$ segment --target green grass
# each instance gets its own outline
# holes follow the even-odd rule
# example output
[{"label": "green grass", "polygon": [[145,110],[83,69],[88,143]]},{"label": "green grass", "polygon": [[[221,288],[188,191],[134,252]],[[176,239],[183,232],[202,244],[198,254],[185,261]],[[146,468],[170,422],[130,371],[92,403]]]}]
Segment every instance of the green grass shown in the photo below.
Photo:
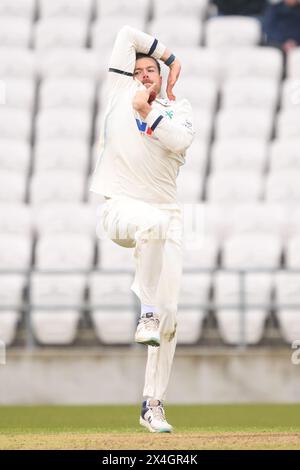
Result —
[{"label": "green grass", "polygon": [[[139,406],[0,406],[0,434],[6,434],[13,433],[17,434],[70,432],[81,433],[128,433],[142,432],[138,424]],[[168,420],[176,427],[176,432],[300,432],[300,404],[282,405],[248,404],[250,405],[171,405],[166,408]]]}]

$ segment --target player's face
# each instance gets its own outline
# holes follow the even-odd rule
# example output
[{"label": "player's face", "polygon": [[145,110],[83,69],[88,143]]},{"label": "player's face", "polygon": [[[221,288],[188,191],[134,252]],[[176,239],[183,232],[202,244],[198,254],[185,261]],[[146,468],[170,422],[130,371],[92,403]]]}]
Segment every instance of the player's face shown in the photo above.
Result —
[{"label": "player's face", "polygon": [[159,95],[161,88],[162,82],[162,78],[159,73],[157,65],[153,59],[149,58],[141,58],[136,61],[134,73],[134,77],[144,84],[148,88],[155,82],[155,90],[157,95]]}]

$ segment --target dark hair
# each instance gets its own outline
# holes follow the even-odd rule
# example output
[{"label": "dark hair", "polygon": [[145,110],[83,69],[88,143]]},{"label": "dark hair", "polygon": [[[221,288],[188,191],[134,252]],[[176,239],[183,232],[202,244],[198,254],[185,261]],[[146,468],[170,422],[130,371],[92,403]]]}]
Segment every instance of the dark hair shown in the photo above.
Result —
[{"label": "dark hair", "polygon": [[136,60],[143,58],[148,58],[152,59],[156,64],[160,75],[161,71],[161,67],[158,61],[158,60],[151,56],[147,54],[141,53],[136,53]]}]

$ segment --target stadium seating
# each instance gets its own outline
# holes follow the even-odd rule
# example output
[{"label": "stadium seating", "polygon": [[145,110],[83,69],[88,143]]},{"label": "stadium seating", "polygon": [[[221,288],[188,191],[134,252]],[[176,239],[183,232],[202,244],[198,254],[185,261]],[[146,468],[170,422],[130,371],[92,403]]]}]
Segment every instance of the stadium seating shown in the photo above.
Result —
[{"label": "stadium seating", "polygon": [[91,317],[95,326],[96,333],[99,340],[105,344],[129,344],[133,341],[137,320],[137,316],[134,307],[134,299],[133,294],[130,288],[133,280],[133,276],[129,274],[110,274],[94,273],[90,279],[90,304],[92,308],[91,313]]},{"label": "stadium seating", "polygon": [[265,139],[266,141],[270,139],[272,134],[274,118],[272,112],[267,109],[257,109],[241,107],[236,109],[221,109],[217,117],[216,126],[216,135],[218,139],[233,138],[246,138]]},{"label": "stadium seating", "polygon": [[206,22],[205,43],[208,47],[222,47],[220,48],[236,46],[253,46],[259,44],[261,37],[261,29],[259,21],[253,18],[238,16],[219,16],[217,17],[211,18]]},{"label": "stadium seating", "polygon": [[35,24],[34,38],[35,48],[38,50],[43,50],[49,48],[65,48],[69,47],[76,48],[84,48],[87,42],[88,28],[88,23],[78,18],[57,18],[52,18],[41,19]]},{"label": "stadium seating", "polygon": [[[275,277],[276,295],[278,309],[276,313],[281,331],[281,333],[286,342],[290,343],[299,338],[300,331],[299,312],[299,308],[296,307],[300,302],[300,277],[299,273],[290,273],[282,271],[277,273]],[[289,309],[288,307],[295,307]]]},{"label": "stadium seating", "polygon": [[34,111],[35,99],[35,92],[36,94],[35,85],[35,81],[31,79],[27,78],[10,78],[2,77],[5,81],[5,103],[8,107],[24,109],[30,111],[31,113]]},{"label": "stadium seating", "polygon": [[263,182],[262,177],[254,172],[248,173],[245,171],[225,171],[223,172],[211,173],[207,182],[207,197],[210,202],[218,203],[231,202],[248,202],[259,201],[262,195],[262,186]]},{"label": "stadium seating", "polygon": [[291,139],[287,138],[283,139],[275,139],[272,143],[270,147],[270,172],[278,172],[286,170],[300,170],[300,156],[299,151],[300,141],[300,137],[297,138]]},{"label": "stadium seating", "polygon": [[[88,191],[99,152],[100,124],[105,111],[107,70],[113,42],[119,29],[126,23],[150,33],[171,48],[182,64],[181,76],[174,89],[177,100],[188,98],[193,108],[195,138],[178,175],[178,200],[184,204],[185,231],[184,270],[178,318],[178,344],[198,346],[206,331],[206,320],[216,319],[220,340],[228,345],[257,344],[264,339],[272,294],[281,338],[287,343],[300,337],[299,308],[288,308],[299,303],[299,274],[288,271],[300,268],[300,171],[300,47],[294,48],[285,59],[278,48],[261,46],[261,24],[257,19],[237,16],[214,16],[209,0],[109,0],[0,0],[0,267],[12,271],[0,274],[0,339],[13,346],[27,301],[32,303],[30,321],[37,344],[52,345],[71,345],[80,337],[80,327],[87,312],[96,337],[104,345],[132,344],[137,320],[138,303],[130,288],[135,267],[134,249],[124,249],[105,237],[98,222],[103,196]],[[267,271],[246,273],[244,321],[241,325],[240,280],[237,270],[252,270],[257,268]],[[162,96],[166,96],[165,89],[169,69],[161,62],[163,81]]]},{"label": "stadium seating", "polygon": [[32,20],[35,14],[36,10],[36,0],[1,0],[0,5],[0,17],[6,16],[26,18]]},{"label": "stadium seating", "polygon": [[130,17],[134,18],[136,17],[140,18],[144,21],[147,19],[149,6],[149,0],[138,0],[134,2],[129,2],[125,0],[111,0],[108,2],[105,0],[96,0],[97,15],[99,18],[114,17],[118,18]]},{"label": "stadium seating", "polygon": [[91,113],[93,109],[95,98],[95,82],[91,79],[78,78],[74,79],[68,78],[63,79],[51,79],[43,81],[40,91],[40,106],[42,109],[62,107],[71,107],[85,109]]},{"label": "stadium seating", "polygon": [[300,78],[300,60],[299,62],[300,54],[300,47],[296,47],[298,48],[293,49],[289,55],[288,54],[287,65],[287,76],[290,78]]},{"label": "stadium seating", "polygon": [[30,20],[25,18],[19,17],[10,17],[0,16],[0,41],[1,47],[17,47],[26,48],[31,45],[31,37],[32,33],[31,24]]},{"label": "stadium seating", "polygon": [[162,2],[158,0],[154,0],[153,5],[154,15],[155,17],[174,16],[187,17],[191,16],[199,18],[204,16],[206,12],[208,5],[208,0],[191,0],[187,2],[183,0],[166,0]]},{"label": "stadium seating", "polygon": [[1,79],[14,78],[21,78],[26,79],[35,78],[37,71],[36,61],[36,57],[33,51],[27,49],[15,47],[4,47],[0,46],[0,75]]},{"label": "stadium seating", "polygon": [[251,171],[261,173],[265,170],[267,162],[267,156],[268,148],[265,141],[258,139],[242,139],[236,138],[234,139],[228,139],[216,140],[212,147],[211,160],[211,170],[215,173],[226,171]]},{"label": "stadium seating", "polygon": [[89,162],[89,145],[80,139],[51,139],[50,141],[47,139],[41,139],[36,142],[34,161],[34,168],[37,173],[50,170],[68,170],[76,172],[80,174],[86,174]]},{"label": "stadium seating", "polygon": [[159,37],[164,44],[171,44],[174,49],[178,46],[181,47],[194,47],[200,45],[203,33],[201,21],[195,17],[187,17],[174,16],[170,17],[163,17],[155,18],[148,24],[148,32],[153,35]]},{"label": "stadium seating", "polygon": [[72,17],[84,19],[87,21],[90,19],[92,12],[93,4],[93,0],[39,0],[39,13],[42,18],[55,17]]},{"label": "stadium seating", "polygon": [[267,269],[278,268],[280,264],[280,258],[282,250],[282,245],[278,236],[271,234],[241,234],[230,237],[224,242],[222,256],[222,264],[225,268],[234,269]]}]

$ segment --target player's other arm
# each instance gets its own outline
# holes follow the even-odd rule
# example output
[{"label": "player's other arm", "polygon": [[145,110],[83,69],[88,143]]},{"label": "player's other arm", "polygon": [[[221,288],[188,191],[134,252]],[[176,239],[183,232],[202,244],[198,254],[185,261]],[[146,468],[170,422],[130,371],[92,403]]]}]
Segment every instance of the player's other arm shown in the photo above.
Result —
[{"label": "player's other arm", "polygon": [[191,144],[193,140],[195,133],[193,126],[192,108],[188,100],[184,99],[178,103],[176,110],[176,117],[170,121],[169,117],[165,116],[157,109],[152,109],[147,116],[145,120],[154,133],[154,134],[163,145],[169,150],[175,153],[184,153]]}]

